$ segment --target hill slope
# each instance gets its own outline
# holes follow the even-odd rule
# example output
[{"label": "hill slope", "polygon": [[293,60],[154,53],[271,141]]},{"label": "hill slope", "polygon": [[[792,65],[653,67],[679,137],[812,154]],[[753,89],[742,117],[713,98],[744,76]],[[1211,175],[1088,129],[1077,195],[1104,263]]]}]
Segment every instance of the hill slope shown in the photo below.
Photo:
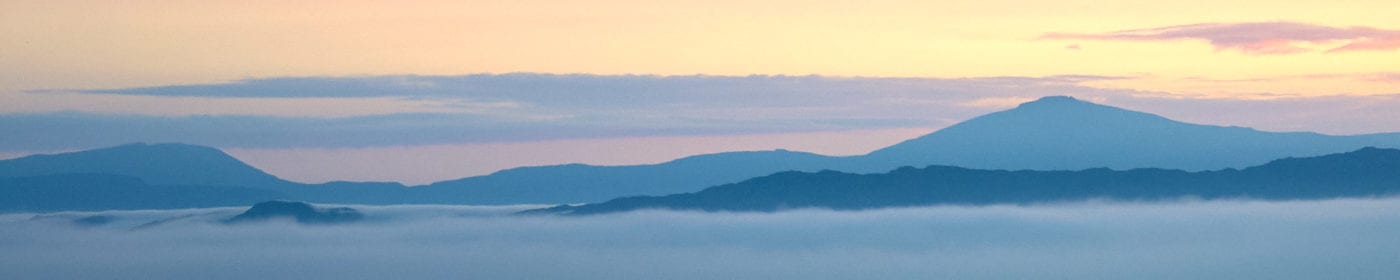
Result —
[{"label": "hill slope", "polygon": [[[949,165],[980,169],[1030,170],[1075,170],[1104,167],[1123,169],[1150,167],[1194,171],[1261,165],[1271,159],[1339,153],[1370,146],[1400,148],[1400,134],[1334,136],[1311,133],[1273,133],[1244,128],[1188,124],[1149,114],[1090,103],[1067,97],[1047,97],[1009,110],[988,114],[863,156],[835,157],[786,150],[724,153],[694,156],[659,164],[624,166],[595,166],[578,164],[516,168],[487,175],[440,182],[408,189],[397,183],[338,182],[310,185],[283,180],[250,166],[214,148],[179,144],[135,144],[78,152],[0,160],[0,178],[8,178],[78,174],[105,174],[136,178],[149,185],[194,188],[215,186],[269,190],[282,195],[275,198],[327,203],[389,204],[410,203],[476,204],[567,203],[601,202],[616,197],[683,193],[785,171],[815,171],[827,169],[853,173],[882,173],[903,166]],[[77,199],[53,193],[52,199]]]},{"label": "hill slope", "polygon": [[411,194],[403,184],[367,182],[335,182],[320,184],[304,184],[283,180],[246,164],[214,148],[182,144],[129,144],[114,147],[50,155],[37,155],[8,160],[0,160],[0,212],[131,209],[163,209],[242,205],[274,199],[296,199],[318,202],[384,204],[403,203],[410,200]]},{"label": "hill slope", "polygon": [[1189,198],[1212,199],[1321,199],[1347,197],[1386,196],[1400,194],[1400,150],[1365,148],[1354,152],[1309,158],[1277,160],[1261,166],[1238,170],[1192,172],[1158,169],[1138,169],[1123,171],[1096,169],[1077,171],[1025,171],[981,170],[942,166],[922,168],[903,168],[884,174],[856,174],[828,171],[812,173],[786,172],[684,194],[619,198],[602,203],[577,206],[566,205],[530,211],[534,213],[595,214],[647,209],[719,211],[775,211],[794,208],[826,208],[842,210],[937,205],[975,205],[1045,203],[1097,199],[1143,201]]},{"label": "hill slope", "polygon": [[594,202],[628,195],[647,194],[667,194],[693,191],[701,188],[789,170],[815,171],[843,164],[843,159],[808,153],[778,150],[774,151],[734,152],[694,156],[660,164],[625,166],[594,166],[578,164],[519,168],[502,171],[489,175],[435,183],[427,186],[414,187],[427,202],[441,203],[503,204]]},{"label": "hill slope", "polygon": [[1246,167],[1285,157],[1312,156],[1346,152],[1366,147],[1400,148],[1400,133],[1350,136],[1335,136],[1304,132],[1292,133],[1264,132],[1247,128],[1200,125],[1178,122],[1156,115],[1096,104],[1062,96],[1053,96],[1022,104],[1016,108],[986,115],[861,156],[851,157],[831,157],[786,151],[718,154],[692,157],[662,164],[615,167],[572,165],[520,168],[487,175],[436,183],[429,186],[444,194],[435,197],[452,197],[465,199],[438,203],[475,203],[482,204],[595,202],[614,197],[641,195],[659,195],[697,191],[706,187],[784,171],[815,171],[825,169],[856,173],[886,172],[903,166],[947,165],[982,169],[1031,170],[1077,170],[1106,167],[1115,169],[1158,168],[1196,171]]},{"label": "hill slope", "polygon": [[159,144],[138,143],[77,152],[47,155],[36,155],[8,160],[0,160],[0,177],[22,177],[76,173],[109,174],[139,178],[150,185],[183,185],[236,186],[271,189],[284,187],[296,184],[275,177],[234,158],[217,149],[208,147],[173,143]]},{"label": "hill slope", "polygon": [[1096,104],[1062,96],[1052,96],[1023,104],[1013,109],[981,116],[868,154],[862,159],[872,165],[921,166],[934,164],[986,169],[1076,170],[1105,167],[1115,169],[1148,168],[1180,169],[1193,171],[1243,167],[1261,164],[1274,159],[1293,156],[1312,156],[1344,152],[1370,146],[1400,149],[1400,134],[1380,134],[1353,136],[1335,136],[1303,132],[1287,133],[1265,132],[1247,128],[1201,125],[1179,122],[1156,115]]}]

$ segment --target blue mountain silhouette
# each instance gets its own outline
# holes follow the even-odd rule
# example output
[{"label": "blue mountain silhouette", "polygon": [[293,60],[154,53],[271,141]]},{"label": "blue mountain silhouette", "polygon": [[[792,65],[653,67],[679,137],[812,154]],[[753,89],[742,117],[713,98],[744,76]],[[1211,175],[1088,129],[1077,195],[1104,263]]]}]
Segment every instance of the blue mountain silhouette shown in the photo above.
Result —
[{"label": "blue mountain silhouette", "polygon": [[[53,211],[73,209],[136,209],[242,205],[276,198],[325,203],[383,204],[422,203],[466,204],[575,203],[599,202],[618,197],[688,193],[714,186],[786,171],[836,170],[851,173],[882,173],[904,166],[946,165],[980,169],[1031,170],[1078,170],[1090,168],[1160,168],[1192,171],[1238,168],[1266,163],[1273,158],[1318,156],[1370,147],[1400,148],[1400,133],[1340,136],[1304,132],[1288,133],[1266,132],[1246,128],[1200,125],[1178,122],[1163,117],[1058,96],[1044,98],[1004,111],[989,114],[861,156],[833,157],[787,150],[720,153],[688,157],[660,164],[621,166],[597,166],[578,164],[514,168],[490,174],[408,188],[398,183],[352,182],[305,184],[280,179],[246,164],[214,148],[180,144],[134,144],[77,152],[0,160],[0,211]],[[172,201],[157,202],[162,196]]]},{"label": "blue mountain silhouette", "polygon": [[244,212],[225,221],[225,223],[232,224],[265,221],[277,219],[289,219],[301,224],[335,224],[355,222],[364,219],[364,215],[357,210],[348,207],[320,208],[304,202],[274,200],[258,203],[254,205]]},{"label": "blue mountain silhouette", "polygon": [[11,160],[0,161],[0,177],[19,177],[76,173],[93,173],[117,175],[139,178],[147,183],[157,185],[187,185],[236,186],[258,188],[279,188],[296,184],[278,178],[242,162],[217,149],[208,147],[173,143],[159,144],[136,143],[113,147],[61,154],[29,156]]},{"label": "blue mountain silhouette", "polygon": [[321,202],[398,203],[405,200],[406,186],[396,183],[358,182],[335,182],[320,184],[302,184],[281,179],[250,166],[215,148],[182,144],[145,144],[140,143],[85,151],[48,155],[38,155],[0,161],[0,212],[132,209],[163,209],[245,205],[273,199],[297,199]]},{"label": "blue mountain silhouette", "polygon": [[266,189],[224,186],[166,185],[151,185],[135,177],[107,174],[71,173],[24,177],[0,178],[0,212],[16,212],[87,211],[129,209],[168,209],[247,205],[255,202],[285,197],[286,194]]},{"label": "blue mountain silhouette", "polygon": [[1156,115],[1096,104],[1062,96],[1053,96],[1022,104],[1014,109],[981,116],[871,153],[863,158],[875,166],[922,166],[932,164],[988,169],[1076,170],[1101,167],[1117,169],[1142,168],[1148,167],[1199,171],[1243,167],[1262,164],[1270,160],[1292,156],[1311,156],[1345,152],[1365,147],[1383,147],[1400,148],[1400,133],[1347,136],[1335,136],[1306,132],[1264,132],[1248,128],[1199,125],[1175,121]]},{"label": "blue mountain silhouette", "polygon": [[858,173],[885,172],[903,166],[945,165],[987,169],[1076,170],[1091,168],[1163,168],[1195,171],[1247,167],[1286,157],[1313,156],[1345,152],[1367,147],[1400,148],[1400,133],[1336,136],[1305,132],[1267,132],[1244,128],[1192,124],[1175,121],[1156,115],[1096,104],[1064,96],[1053,96],[1022,104],[1015,108],[978,117],[935,132],[860,156],[834,157],[783,151],[716,154],[697,156],[660,164],[616,167],[571,165],[520,168],[487,175],[431,184],[445,198],[462,199],[454,202],[486,204],[597,202],[601,198],[641,195],[660,195],[697,191],[706,187],[784,171],[835,170]]},{"label": "blue mountain silhouette", "polygon": [[595,166],[579,164],[515,168],[488,175],[435,183],[413,189],[427,193],[427,202],[442,203],[498,204],[546,203],[562,203],[600,201],[625,195],[640,194],[663,194],[689,192],[701,188],[789,170],[814,171],[845,164],[841,158],[783,150],[770,151],[733,152],[693,156],[659,164],[624,166]]},{"label": "blue mountain silhouette", "polygon": [[1154,201],[1186,198],[1199,199],[1249,199],[1282,200],[1393,196],[1400,193],[1400,150],[1365,148],[1354,152],[1307,158],[1289,158],[1250,168],[1192,172],[1162,169],[1138,169],[1119,171],[1103,168],[1076,171],[982,170],[948,166],[908,167],[881,174],[855,174],[832,171],[808,172],[786,172],[710,188],[695,193],[620,198],[601,203],[576,206],[565,205],[528,211],[524,213],[597,214],[649,209],[712,211],[776,211],[788,209],[819,208],[843,210],[940,205],[1024,204],[1081,201],[1093,199],[1139,201]]}]

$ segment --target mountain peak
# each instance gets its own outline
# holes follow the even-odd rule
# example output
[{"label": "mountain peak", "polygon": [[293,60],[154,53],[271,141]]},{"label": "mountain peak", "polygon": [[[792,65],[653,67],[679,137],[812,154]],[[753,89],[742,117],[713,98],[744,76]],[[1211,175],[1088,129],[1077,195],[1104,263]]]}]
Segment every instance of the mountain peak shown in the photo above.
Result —
[{"label": "mountain peak", "polygon": [[1105,109],[1118,109],[1113,107],[1082,100],[1069,96],[1046,96],[1036,100],[1020,104],[1016,108],[1010,111],[1046,111],[1069,112],[1102,111]]},{"label": "mountain peak", "polygon": [[300,224],[332,224],[354,222],[364,219],[364,215],[354,208],[341,207],[321,209],[305,202],[286,201],[274,200],[256,204],[241,214],[224,221],[230,224],[255,221],[262,221],[279,218],[289,218]]},{"label": "mountain peak", "polygon": [[150,143],[139,142],[110,147],[85,151],[88,152],[98,151],[115,152],[145,153],[172,153],[195,154],[210,156],[222,156],[227,155],[220,150],[212,147],[178,143]]},{"label": "mountain peak", "polygon": [[237,186],[259,188],[280,187],[289,183],[248,165],[216,148],[194,145],[174,143],[149,144],[145,143],[135,143],[111,147],[75,152],[45,155],[37,155],[8,160],[0,160],[0,177],[16,177],[76,173],[90,173],[120,175],[138,178],[154,185],[186,185]]},{"label": "mountain peak", "polygon": [[1157,115],[1110,106],[1074,98],[1070,96],[1047,96],[1036,100],[1020,104],[1015,108],[978,117],[963,123],[976,125],[1012,127],[1019,125],[1050,126],[1060,126],[1064,125],[1079,126],[1089,125],[1099,129],[1110,129],[1103,124],[1122,122],[1133,122],[1129,126],[1150,124],[1177,123]]},{"label": "mountain peak", "polygon": [[1021,106],[1036,104],[1056,104],[1079,103],[1088,103],[1070,96],[1059,95],[1057,96],[1045,96],[1038,99],[1034,101],[1028,102],[1021,104]]},{"label": "mountain peak", "polygon": [[[1013,109],[987,114],[896,145],[872,152],[869,157],[906,165],[944,164],[987,169],[1075,170],[1105,167],[1123,169],[1151,167],[1197,170],[1240,167],[1264,162],[1277,155],[1256,146],[1242,143],[1267,136],[1247,130],[1183,123],[1152,114],[1089,102],[1067,96],[1047,96],[1031,102],[1024,103]],[[1259,151],[1257,155],[1235,157],[1238,161],[1226,162],[1208,157],[1192,157],[1186,155],[1200,151],[1227,152]],[[1288,150],[1285,144],[1280,150]]]}]

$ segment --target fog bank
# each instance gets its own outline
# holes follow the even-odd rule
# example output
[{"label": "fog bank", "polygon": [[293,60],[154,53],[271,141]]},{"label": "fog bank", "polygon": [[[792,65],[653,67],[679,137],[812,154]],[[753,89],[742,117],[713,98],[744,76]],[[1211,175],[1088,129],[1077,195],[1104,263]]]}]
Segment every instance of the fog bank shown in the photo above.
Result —
[{"label": "fog bank", "polygon": [[[29,214],[0,215],[0,279],[132,279],[136,278],[263,279],[331,278],[360,279],[410,278],[531,279],[1045,279],[1389,279],[1400,273],[1400,199],[1290,202],[1194,202],[1159,204],[1080,203],[1067,205],[915,208],[851,212],[804,210],[775,213],[706,213],[654,211],[583,217],[511,216],[507,213],[528,207],[420,206],[353,206],[367,214],[368,222],[338,226],[307,226],[284,222],[228,226],[216,222],[240,212],[241,208],[53,214],[45,219]],[[84,226],[70,223],[69,218],[108,215],[111,223]]]}]

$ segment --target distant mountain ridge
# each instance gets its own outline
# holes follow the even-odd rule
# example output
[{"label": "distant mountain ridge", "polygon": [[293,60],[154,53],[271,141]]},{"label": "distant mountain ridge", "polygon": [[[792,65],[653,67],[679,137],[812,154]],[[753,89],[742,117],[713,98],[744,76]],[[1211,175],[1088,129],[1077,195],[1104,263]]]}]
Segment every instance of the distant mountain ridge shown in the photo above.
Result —
[{"label": "distant mountain ridge", "polygon": [[39,176],[0,178],[0,212],[32,212],[169,209],[248,205],[252,203],[285,197],[286,194],[266,189],[224,186],[174,185],[151,185],[138,178],[127,176],[105,174],[72,173]]},{"label": "distant mountain ridge", "polygon": [[660,164],[623,166],[596,166],[577,164],[518,168],[501,171],[488,175],[441,182],[413,188],[428,193],[430,203],[508,204],[574,202],[601,201],[617,197],[621,194],[658,194],[687,192],[701,188],[789,170],[815,171],[845,164],[841,158],[802,152],[778,150],[772,151],[731,152],[688,157]]},{"label": "distant mountain ridge", "polygon": [[[306,184],[279,179],[213,148],[181,144],[135,144],[53,155],[38,155],[0,161],[0,194],[28,202],[22,205],[72,205],[71,201],[102,200],[98,194],[112,194],[115,188],[96,190],[104,185],[122,186],[129,193],[145,194],[174,193],[193,200],[182,203],[153,203],[151,207],[165,208],[192,205],[229,206],[273,199],[299,200],[320,203],[371,204],[552,204],[599,202],[619,197],[684,193],[786,171],[836,170],[851,173],[882,173],[904,166],[942,165],[995,170],[1077,170],[1106,167],[1117,169],[1148,168],[1211,170],[1258,165],[1277,158],[1314,156],[1352,151],[1364,147],[1400,148],[1400,133],[1342,136],[1307,133],[1264,132],[1246,128],[1197,125],[1173,121],[1164,117],[1086,102],[1069,97],[1047,97],[1007,110],[989,114],[861,156],[836,157],[786,150],[719,153],[687,157],[659,164],[622,166],[595,166],[579,164],[513,168],[486,175],[439,182],[411,188],[397,183],[353,182]],[[0,203],[0,211],[51,211],[67,209],[62,207],[16,208]],[[140,209],[144,203],[108,203],[119,209]],[[97,178],[113,179],[113,184],[101,184]],[[211,195],[220,192],[240,193],[235,196]],[[145,202],[126,196],[107,196]]]},{"label": "distant mountain ridge", "polygon": [[75,152],[46,155],[36,155],[0,161],[0,177],[19,177],[79,173],[95,173],[117,175],[139,178],[150,184],[161,185],[193,185],[234,186],[258,188],[277,188],[297,184],[274,177],[215,148],[185,144],[169,143],[155,144],[135,143],[126,145]]},{"label": "distant mountain ridge", "polygon": [[1307,132],[1265,132],[1248,128],[1199,125],[1175,121],[1156,115],[1092,103],[1064,96],[1052,96],[1022,104],[1013,109],[980,116],[920,137],[872,152],[862,159],[875,165],[918,166],[935,164],[984,169],[1077,170],[1092,168],[1109,168],[1116,169],[1149,168],[1179,169],[1196,171],[1246,167],[1289,156],[1312,156],[1345,152],[1365,147],[1400,148],[1400,133],[1336,136]]},{"label": "distant mountain ridge", "polygon": [[[1265,132],[1247,128],[1200,125],[1175,121],[1156,115],[1092,103],[1065,96],[1048,96],[1011,109],[981,116],[862,156],[833,157],[810,154],[797,158],[790,152],[755,152],[737,160],[715,161],[705,168],[682,167],[692,158],[721,157],[732,153],[697,156],[660,164],[615,167],[570,165],[519,168],[488,175],[440,182],[429,185],[466,202],[482,204],[597,202],[596,198],[638,195],[660,195],[697,191],[706,187],[784,171],[834,170],[857,173],[879,173],[905,166],[945,165],[984,169],[1029,170],[1057,170],[1157,168],[1197,171],[1247,167],[1286,157],[1314,156],[1346,152],[1366,147],[1400,148],[1400,133],[1336,136],[1305,132]],[[657,174],[673,174],[668,178],[652,178]],[[549,178],[569,178],[552,182]],[[743,166],[731,170],[728,166]]]},{"label": "distant mountain ridge", "polygon": [[818,208],[843,210],[944,205],[974,205],[1070,202],[1097,199],[1121,201],[1156,201],[1186,198],[1199,199],[1255,199],[1274,200],[1393,196],[1400,193],[1400,150],[1366,148],[1352,152],[1308,158],[1293,158],[1278,160],[1257,167],[1194,172],[1160,169],[1138,169],[1119,171],[1104,168],[1075,171],[1031,171],[981,170],[947,166],[907,167],[880,174],[853,174],[827,170],[813,173],[791,171],[710,188],[695,193],[620,198],[601,203],[576,206],[564,205],[524,212],[577,215],[600,214],[649,209],[713,211],[777,211],[789,209]]},{"label": "distant mountain ridge", "polygon": [[221,206],[236,206],[276,199],[300,199],[321,202],[346,202],[379,204],[400,203],[405,200],[406,186],[396,183],[360,182],[335,182],[320,184],[305,184],[283,180],[249,165],[215,148],[175,143],[149,144],[137,143],[93,150],[47,155],[36,155],[0,161],[0,211],[38,211],[195,208]]}]

